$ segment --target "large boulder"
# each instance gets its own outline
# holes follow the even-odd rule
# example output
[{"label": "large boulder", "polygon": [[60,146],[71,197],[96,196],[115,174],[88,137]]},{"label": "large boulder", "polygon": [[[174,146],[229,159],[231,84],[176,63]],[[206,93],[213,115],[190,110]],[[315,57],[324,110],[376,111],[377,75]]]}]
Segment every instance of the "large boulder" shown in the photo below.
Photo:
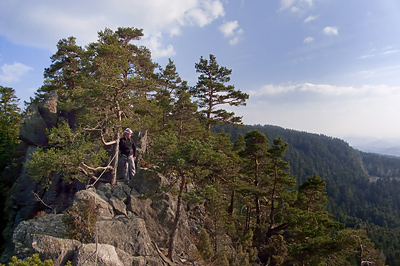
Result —
[{"label": "large boulder", "polygon": [[151,242],[144,220],[136,216],[125,216],[121,215],[111,219],[101,219],[96,223],[99,234],[98,239],[99,243],[110,244],[134,256],[154,256],[158,255]]},{"label": "large boulder", "polygon": [[21,125],[19,138],[30,145],[39,146],[44,146],[48,145],[48,140],[46,130],[47,126],[45,121],[40,113],[37,105],[31,104],[26,110],[24,117],[23,123]]},{"label": "large boulder", "polygon": [[167,187],[171,182],[163,175],[153,168],[139,168],[136,175],[134,177],[130,182],[130,186],[131,186],[138,192],[142,194],[151,194],[160,192],[163,187]]},{"label": "large boulder", "polygon": [[82,245],[77,250],[74,258],[72,262],[73,265],[98,266],[107,266],[111,265],[116,266],[131,266],[135,264],[133,264],[134,258],[121,250],[115,248],[114,246],[105,244],[88,244]]},{"label": "large boulder", "polygon": [[14,249],[13,255],[18,256],[16,257],[24,258],[38,252],[35,248],[37,241],[37,239],[43,237],[44,235],[49,236],[56,238],[66,238],[66,231],[62,221],[62,214],[55,215],[49,214],[36,219],[32,219],[27,221],[22,221],[17,227],[14,231],[13,237]]},{"label": "large boulder", "polygon": [[45,96],[44,100],[38,104],[31,103],[26,111],[24,116],[24,120],[20,128],[20,139],[29,144],[29,145],[42,146],[48,146],[48,141],[47,134],[46,130],[51,128],[55,126],[57,122],[57,103],[58,99],[57,92],[53,91]]},{"label": "large boulder", "polygon": [[47,128],[51,128],[55,126],[57,122],[58,119],[57,114],[58,116],[57,108],[58,96],[57,91],[53,91],[47,94],[42,102],[38,104],[38,110],[47,126]]},{"label": "large boulder", "polygon": [[53,265],[65,265],[68,261],[72,261],[75,256],[75,252],[78,248],[82,246],[82,243],[76,240],[61,238],[53,237],[48,235],[42,234],[32,234],[32,242],[30,245],[32,248],[34,253],[39,253],[43,259],[53,259]]},{"label": "large boulder", "polygon": [[86,200],[90,200],[94,201],[97,206],[98,210],[99,216],[105,219],[113,218],[114,216],[114,211],[112,206],[105,200],[92,190],[81,190],[75,194],[75,199],[73,205],[77,204],[81,201]]}]

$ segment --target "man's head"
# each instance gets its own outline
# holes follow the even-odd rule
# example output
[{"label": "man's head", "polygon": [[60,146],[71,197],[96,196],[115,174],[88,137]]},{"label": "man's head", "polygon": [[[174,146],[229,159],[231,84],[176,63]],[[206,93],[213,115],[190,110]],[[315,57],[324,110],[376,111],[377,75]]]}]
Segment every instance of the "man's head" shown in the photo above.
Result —
[{"label": "man's head", "polygon": [[130,138],[132,133],[133,133],[131,129],[127,128],[124,130],[124,136]]}]

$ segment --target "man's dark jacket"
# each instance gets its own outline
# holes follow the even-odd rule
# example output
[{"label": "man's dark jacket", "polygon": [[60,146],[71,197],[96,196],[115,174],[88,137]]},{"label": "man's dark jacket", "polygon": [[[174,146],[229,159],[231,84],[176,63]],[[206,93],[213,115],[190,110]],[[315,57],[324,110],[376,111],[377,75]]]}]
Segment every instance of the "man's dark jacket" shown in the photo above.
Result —
[{"label": "man's dark jacket", "polygon": [[127,139],[124,137],[120,139],[119,146],[121,153],[122,154],[128,156],[133,155],[133,157],[136,157],[136,147],[133,139],[131,138]]}]

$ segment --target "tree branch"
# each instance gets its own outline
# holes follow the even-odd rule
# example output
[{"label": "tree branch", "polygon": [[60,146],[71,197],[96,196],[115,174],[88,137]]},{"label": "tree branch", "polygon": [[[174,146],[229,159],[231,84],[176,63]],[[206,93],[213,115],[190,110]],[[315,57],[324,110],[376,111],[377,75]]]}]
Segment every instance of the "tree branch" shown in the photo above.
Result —
[{"label": "tree branch", "polygon": [[[80,163],[85,167],[85,168],[90,170],[93,171],[97,171],[110,169],[110,170],[114,169],[113,167],[109,165],[105,167],[91,167],[87,165],[83,162]],[[86,170],[81,169],[84,171]]]},{"label": "tree branch", "polygon": [[95,132],[99,131],[100,133],[101,140],[104,145],[107,146],[113,145],[116,144],[116,140],[115,140],[108,142],[105,141],[102,130],[98,128],[91,128],[85,127],[84,130],[87,131],[95,131]]},{"label": "tree branch", "polygon": [[44,205],[52,210],[53,210],[54,214],[56,214],[56,210],[50,206],[45,203],[39,196],[38,194],[33,191],[31,191],[34,196],[35,197],[37,201],[39,201]]},{"label": "tree branch", "polygon": [[106,146],[108,146],[116,144],[116,140],[115,140],[108,142],[105,141],[102,131],[100,131],[101,139],[102,143]]}]

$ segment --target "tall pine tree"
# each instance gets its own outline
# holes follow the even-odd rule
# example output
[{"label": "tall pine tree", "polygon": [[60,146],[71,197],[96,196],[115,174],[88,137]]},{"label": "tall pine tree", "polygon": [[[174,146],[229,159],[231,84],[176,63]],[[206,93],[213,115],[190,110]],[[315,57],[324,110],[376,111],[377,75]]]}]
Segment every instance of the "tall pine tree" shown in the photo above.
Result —
[{"label": "tall pine tree", "polygon": [[214,55],[210,54],[208,60],[201,57],[200,62],[195,64],[196,72],[201,74],[199,75],[197,85],[191,89],[193,96],[197,98],[199,106],[202,110],[201,112],[206,120],[207,129],[210,129],[211,125],[220,123],[229,124],[241,124],[241,117],[235,116],[234,112],[229,112],[223,109],[216,109],[220,105],[227,104],[231,106],[241,106],[246,105],[245,101],[249,98],[249,95],[238,90],[237,91],[233,85],[225,85],[230,81],[230,77],[232,70],[225,67],[220,67],[218,64]]}]

